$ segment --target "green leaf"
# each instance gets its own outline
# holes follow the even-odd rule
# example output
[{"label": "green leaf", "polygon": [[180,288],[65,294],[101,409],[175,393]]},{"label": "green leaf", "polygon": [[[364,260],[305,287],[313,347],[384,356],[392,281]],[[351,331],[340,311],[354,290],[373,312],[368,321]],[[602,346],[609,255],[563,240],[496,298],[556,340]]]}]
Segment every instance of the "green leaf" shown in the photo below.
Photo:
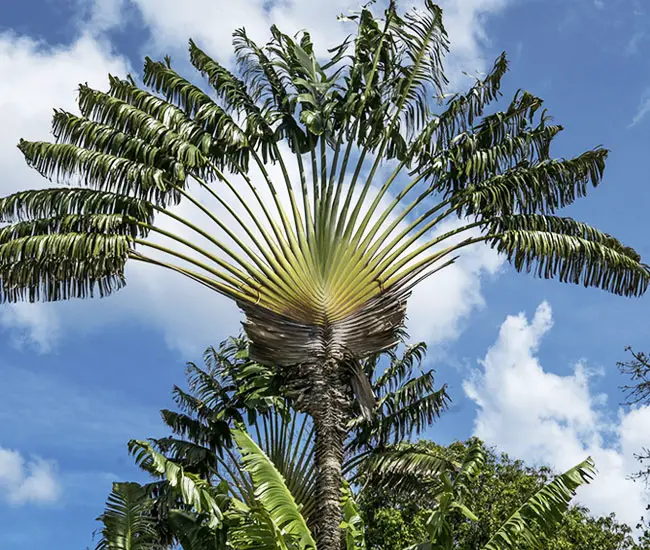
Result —
[{"label": "green leaf", "polygon": [[543,536],[552,533],[562,519],[578,487],[590,481],[595,473],[594,463],[590,457],[555,479],[532,496],[500,527],[483,548],[483,550],[505,550],[519,548],[521,544],[527,544],[537,548]]},{"label": "green leaf", "polygon": [[152,511],[153,504],[146,489],[136,483],[114,483],[106,504],[105,512],[98,518],[104,525],[101,531],[102,537],[96,547],[97,550],[154,550],[159,547],[159,543],[155,520]]},{"label": "green leaf", "polygon": [[[0,302],[25,300],[34,301],[40,300],[49,301],[107,295],[124,286],[124,266],[131,247],[131,237],[117,234],[79,233],[59,233],[18,237],[0,245],[0,268],[3,272]],[[12,231],[18,235],[25,226],[18,226],[18,228],[5,230],[5,236],[10,237]]]},{"label": "green leaf", "polygon": [[153,222],[153,208],[150,202],[135,198],[108,192],[100,192],[90,189],[62,188],[43,189],[18,192],[0,199],[0,222],[15,222],[60,216],[64,217],[74,215],[90,216],[103,214],[108,215],[116,214],[139,220],[149,224]]},{"label": "green leaf", "polygon": [[345,531],[346,550],[366,550],[365,533],[365,529],[363,520],[360,514],[359,508],[354,499],[353,494],[348,484],[345,481],[342,488],[343,497],[342,498],[343,520],[341,527]]},{"label": "green leaf", "polygon": [[69,144],[53,144],[42,142],[29,142],[21,140],[19,147],[29,164],[45,177],[63,182],[76,182],[87,187],[156,202],[164,206],[168,201],[179,202],[179,196],[174,185],[184,185],[185,175],[181,173],[174,175],[156,167],[133,161],[117,156],[89,150]]},{"label": "green leaf", "polygon": [[179,492],[185,504],[192,507],[198,514],[206,514],[208,527],[215,529],[222,525],[223,517],[223,510],[227,502],[225,495],[216,492],[219,488],[211,487],[206,480],[202,479],[196,475],[185,471],[183,467],[169,460],[161,454],[155,451],[149,442],[133,440],[129,442],[129,450],[134,456],[137,464],[148,471],[166,479],[171,486]]},{"label": "green leaf", "polygon": [[171,529],[183,550],[227,550],[226,534],[222,531],[217,531],[203,524],[196,515],[180,510],[170,510],[168,521]]},{"label": "green leaf", "polygon": [[233,431],[233,436],[241,453],[243,465],[246,470],[250,475],[255,487],[255,495],[281,533],[285,533],[291,538],[295,538],[301,549],[315,549],[316,545],[311,533],[291,493],[287,488],[283,478],[268,457],[250,437],[245,431],[238,429]]}]

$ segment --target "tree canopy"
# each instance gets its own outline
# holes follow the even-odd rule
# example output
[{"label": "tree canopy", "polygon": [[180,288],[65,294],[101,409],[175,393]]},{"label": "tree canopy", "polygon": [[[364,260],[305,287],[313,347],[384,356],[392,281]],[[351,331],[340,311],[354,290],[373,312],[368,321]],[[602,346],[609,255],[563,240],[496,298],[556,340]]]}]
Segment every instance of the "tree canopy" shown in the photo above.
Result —
[{"label": "tree canopy", "polygon": [[[458,514],[452,518],[454,537],[454,548],[458,550],[472,550],[482,548],[502,523],[530,497],[553,478],[553,472],[545,466],[529,466],[519,460],[513,460],[508,455],[482,445],[486,452],[486,460],[468,493],[465,502],[477,517],[477,521],[470,521]],[[408,547],[426,537],[426,521],[434,501],[423,492],[417,499],[386,487],[369,484],[360,497],[359,503],[366,526],[368,550],[389,550]],[[593,517],[585,507],[574,505],[565,513],[552,534],[541,536],[541,545],[535,546],[520,542],[516,547],[521,550],[532,550],[539,548],[550,550],[650,550],[650,531],[640,531],[638,543],[633,536],[633,528],[617,520],[614,514],[603,517]],[[429,441],[421,441],[420,445],[458,457],[462,455],[469,443],[456,442],[445,448]]]}]

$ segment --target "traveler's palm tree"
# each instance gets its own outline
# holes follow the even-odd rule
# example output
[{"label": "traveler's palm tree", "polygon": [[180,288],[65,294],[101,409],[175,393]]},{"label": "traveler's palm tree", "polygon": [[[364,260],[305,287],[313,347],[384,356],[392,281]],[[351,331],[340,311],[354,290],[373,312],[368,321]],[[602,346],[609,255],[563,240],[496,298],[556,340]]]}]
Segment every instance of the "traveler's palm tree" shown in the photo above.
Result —
[{"label": "traveler's palm tree", "polygon": [[[303,405],[315,422],[319,550],[333,550],[339,540],[341,464],[352,385],[368,408],[372,406],[357,361],[392,346],[404,321],[407,296],[416,283],[449,264],[469,245],[485,242],[506,256],[517,270],[628,295],[645,293],[649,273],[636,252],[607,234],[555,213],[601,182],[607,151],[599,147],[570,159],[552,159],[549,146],[561,127],[551,123],[538,97],[520,91],[503,112],[484,113],[497,96],[508,63],[502,55],[486,77],[434,108],[446,85],[441,66],[448,46],[440,9],[428,0],[423,9],[399,15],[393,1],[380,19],[366,9],[351,18],[357,33],[333,50],[327,62],[317,57],[307,32],[294,39],[273,26],[271,42],[261,48],[241,30],[235,33],[236,76],[190,41],[190,60],[211,86],[210,92],[178,75],[168,62],[145,61],[144,82],[150,91],[139,88],[133,79],[110,78],[109,92],[79,87],[80,116],[56,110],[53,125],[55,143],[21,141],[19,146],[29,164],[45,176],[65,186],[17,193],[0,200],[0,219],[9,224],[0,231],[1,300],[55,300],[109,294],[125,286],[125,264],[130,260],[169,269],[234,300],[245,314],[252,355],[259,362],[292,368],[307,395]],[[182,201],[197,212],[189,218],[173,208]],[[440,223],[455,218],[454,228]]]}]

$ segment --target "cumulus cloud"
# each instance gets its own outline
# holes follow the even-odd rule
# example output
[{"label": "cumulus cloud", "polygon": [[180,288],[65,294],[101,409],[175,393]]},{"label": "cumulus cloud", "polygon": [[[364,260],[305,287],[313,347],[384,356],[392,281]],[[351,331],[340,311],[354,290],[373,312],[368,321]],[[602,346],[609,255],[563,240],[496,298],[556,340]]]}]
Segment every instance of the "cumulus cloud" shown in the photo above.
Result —
[{"label": "cumulus cloud", "polygon": [[650,406],[619,412],[617,419],[607,414],[605,395],[592,393],[588,383],[597,373],[582,363],[574,365],[572,374],[561,375],[545,370],[536,356],[542,339],[552,328],[552,313],[550,305],[544,301],[530,320],[523,314],[508,317],[502,325],[497,340],[487,353],[473,377],[464,383],[465,394],[479,406],[474,425],[475,435],[511,455],[533,463],[545,463],[562,472],[591,455],[600,473],[591,484],[580,489],[577,499],[595,514],[606,515],[614,511],[619,519],[634,526],[642,516],[649,496],[643,485],[626,478],[639,468],[633,456],[650,437]]},{"label": "cumulus cloud", "polygon": [[9,330],[12,344],[19,349],[31,344],[41,353],[46,353],[52,350],[61,335],[59,317],[53,307],[40,304],[36,306],[28,303],[19,303],[0,308],[0,327]]},{"label": "cumulus cloud", "polygon": [[[293,33],[306,29],[311,33],[317,51],[325,55],[327,49],[343,41],[354,29],[350,23],[338,21],[336,16],[358,10],[366,2],[357,0],[322,0],[307,2],[300,0],[240,0],[223,4],[209,0],[188,0],[182,3],[172,0],[77,0],[90,10],[89,28],[98,34],[123,24],[123,18],[133,6],[137,8],[150,33],[150,40],[146,47],[149,55],[153,49],[157,54],[173,53],[184,54],[187,39],[191,37],[221,62],[227,63],[232,56],[231,34],[236,28],[245,27],[250,37],[257,41],[266,41],[270,25],[275,24],[284,32]],[[491,60],[485,58],[484,47],[490,43],[485,28],[487,17],[503,10],[511,0],[463,0],[462,4],[455,0],[438,0],[438,4],[445,10],[444,23],[451,39],[452,53],[448,65],[453,84],[457,83],[463,71],[483,71]],[[403,9],[423,5],[420,0],[401,4]],[[388,4],[384,1],[376,4],[375,9],[378,14]]]},{"label": "cumulus cloud", "polygon": [[451,87],[464,86],[463,72],[471,74],[485,71],[491,64],[493,60],[486,54],[486,50],[493,46],[486,31],[486,25],[490,16],[499,13],[508,6],[508,0],[465,0],[461,3],[454,0],[444,0],[439,3],[444,12],[444,24],[449,35],[451,48],[450,55],[447,61],[447,69]]},{"label": "cumulus cloud", "polygon": [[34,458],[27,461],[18,451],[0,448],[0,499],[11,505],[18,506],[31,503],[42,504],[57,502],[61,492],[59,483],[55,476],[54,466],[49,462],[39,458]]},{"label": "cumulus cloud", "polygon": [[[475,309],[482,308],[485,304],[481,291],[482,280],[496,275],[504,265],[504,258],[485,245],[479,244],[462,253],[456,263],[434,274],[415,288],[407,308],[408,320],[408,331],[413,341],[426,341],[430,346],[455,340],[462,331],[464,322]],[[459,220],[450,220],[437,227],[431,236],[439,236],[461,225]],[[466,232],[454,239],[446,240],[440,248],[448,246],[469,236]]]},{"label": "cumulus cloud", "polygon": [[112,54],[107,44],[86,34],[81,35],[72,45],[53,47],[25,36],[20,36],[10,33],[0,34],[0,69],[4,74],[0,92],[0,102],[3,106],[3,130],[0,136],[0,169],[3,175],[1,184],[3,192],[11,192],[28,188],[43,187],[46,183],[36,172],[25,169],[22,155],[16,146],[20,138],[39,140],[49,137],[52,111],[54,107],[76,111],[75,93],[79,83],[85,82],[94,87],[105,88],[107,84],[107,73],[123,74],[129,71],[128,63],[123,57]]}]

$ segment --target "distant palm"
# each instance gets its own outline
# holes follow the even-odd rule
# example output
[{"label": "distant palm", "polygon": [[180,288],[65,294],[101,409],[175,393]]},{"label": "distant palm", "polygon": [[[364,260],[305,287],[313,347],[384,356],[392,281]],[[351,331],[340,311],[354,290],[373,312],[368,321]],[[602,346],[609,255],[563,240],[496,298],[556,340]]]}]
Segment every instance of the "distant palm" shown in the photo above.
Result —
[{"label": "distant palm", "polygon": [[[380,19],[366,9],[350,18],[357,26],[356,34],[334,49],[326,63],[318,60],[307,32],[294,40],[273,27],[270,44],[259,48],[241,29],[235,32],[236,77],[190,41],[190,61],[212,86],[210,93],[179,76],[169,64],[146,59],[143,82],[153,91],[140,90],[133,79],[111,78],[108,94],[81,85],[79,95],[80,116],[56,110],[53,127],[56,143],[21,141],[19,146],[29,164],[45,176],[72,186],[20,192],[0,200],[0,219],[10,224],[0,231],[0,297],[5,301],[57,300],[108,294],[125,286],[125,262],[133,260],[170,269],[234,300],[244,312],[252,356],[260,362],[294,369],[294,378],[303,385],[305,411],[315,419],[319,550],[334,550],[339,540],[341,467],[346,420],[351,415],[351,379],[366,407],[373,405],[357,361],[392,346],[405,319],[406,299],[416,283],[454,261],[456,253],[475,243],[488,243],[520,270],[630,296],[646,291],[650,273],[635,251],[588,225],[554,214],[601,182],[607,151],[599,147],[570,159],[552,159],[549,146],[562,127],[551,124],[539,98],[520,91],[504,111],[483,116],[485,108],[498,97],[501,79],[508,66],[503,55],[484,79],[435,108],[431,98],[440,97],[446,84],[441,65],[448,46],[440,8],[427,0],[423,9],[399,15],[393,1]],[[172,210],[181,200],[197,209],[191,219]],[[165,229],[167,220],[183,227],[182,232]],[[452,230],[440,224],[451,218],[459,220]],[[215,224],[208,231],[194,216]],[[273,164],[280,170],[277,178],[268,171]],[[212,203],[201,202],[199,192]]]}]

